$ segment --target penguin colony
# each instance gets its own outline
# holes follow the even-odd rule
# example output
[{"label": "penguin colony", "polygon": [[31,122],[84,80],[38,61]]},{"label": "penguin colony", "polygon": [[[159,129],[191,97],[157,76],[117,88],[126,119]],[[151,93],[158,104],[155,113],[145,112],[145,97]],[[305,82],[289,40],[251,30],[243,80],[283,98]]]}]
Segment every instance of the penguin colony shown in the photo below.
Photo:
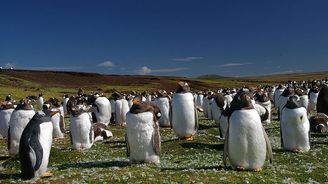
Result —
[{"label": "penguin colony", "polygon": [[[52,142],[58,139],[62,139],[66,136],[70,136],[72,148],[78,150],[86,150],[91,148],[96,141],[102,141],[113,136],[108,126],[124,126],[126,130],[125,136],[127,156],[132,163],[160,163],[161,141],[159,128],[171,128],[177,138],[189,141],[197,134],[199,113],[203,113],[205,117],[216,122],[220,135],[220,139],[224,139],[224,150],[223,161],[225,166],[229,163],[234,170],[262,171],[266,158],[272,163],[272,151],[270,142],[263,126],[271,123],[272,115],[272,109],[276,109],[280,120],[281,148],[287,151],[300,152],[306,152],[310,150],[310,131],[321,133],[328,131],[328,91],[327,82],[323,80],[309,82],[303,81],[277,85],[253,88],[243,86],[239,89],[220,89],[216,92],[209,91],[193,93],[187,82],[179,82],[175,93],[168,93],[162,90],[150,94],[146,92],[139,94],[135,92],[128,94],[113,93],[108,99],[100,91],[90,94],[85,94],[83,89],[79,89],[77,95],[72,96],[64,95],[61,103],[55,97],[45,101],[42,93],[37,97],[30,96],[18,102],[14,101],[9,95],[1,101],[0,114],[0,131],[1,137],[7,139],[9,156],[19,155],[21,166],[21,178],[29,180],[36,180],[41,177],[52,175],[47,170]],[[69,117],[69,129],[65,129],[64,116]],[[32,106],[38,104],[40,112]]]}]

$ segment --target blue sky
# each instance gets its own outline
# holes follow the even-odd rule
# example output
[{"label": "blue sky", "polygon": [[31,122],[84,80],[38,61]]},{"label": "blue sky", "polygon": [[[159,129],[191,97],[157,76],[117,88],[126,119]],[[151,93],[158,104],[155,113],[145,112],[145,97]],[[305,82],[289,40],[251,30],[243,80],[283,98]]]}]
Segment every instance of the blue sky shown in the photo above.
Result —
[{"label": "blue sky", "polygon": [[248,76],[281,73],[322,71],[328,71],[328,0],[274,0],[270,1],[256,0],[245,1],[229,0],[224,1],[204,0],[178,0],[146,1],[136,0],[132,1],[124,0],[117,1],[103,0],[92,1],[88,0],[54,0],[30,1],[2,0],[0,4],[0,65],[24,69],[78,71],[111,74],[140,74],[186,76],[192,77],[204,74],[217,74],[227,76]]}]

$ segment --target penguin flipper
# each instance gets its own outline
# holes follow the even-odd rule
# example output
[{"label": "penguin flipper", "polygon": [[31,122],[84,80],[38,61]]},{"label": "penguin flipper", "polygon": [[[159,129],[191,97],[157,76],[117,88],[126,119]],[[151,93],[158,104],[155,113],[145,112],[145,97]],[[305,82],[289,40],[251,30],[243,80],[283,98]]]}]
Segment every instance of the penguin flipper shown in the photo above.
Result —
[{"label": "penguin flipper", "polygon": [[196,132],[198,130],[199,126],[199,122],[197,109],[195,105],[194,104],[194,109],[195,123],[195,128],[194,128]]},{"label": "penguin flipper", "polygon": [[10,130],[10,125],[8,128],[7,141],[7,149],[10,150],[10,143],[11,139]]},{"label": "penguin flipper", "polygon": [[153,149],[156,154],[156,155],[160,155],[161,149],[161,145],[159,127],[158,122],[154,122],[153,128],[154,128],[153,134],[152,135],[152,139]]},{"label": "penguin flipper", "polygon": [[225,169],[227,166],[228,151],[228,146],[229,132],[229,127],[230,127],[228,123],[227,133],[226,131],[226,133],[224,143],[224,149],[223,158],[223,162]]},{"label": "penguin flipper", "polygon": [[268,159],[271,165],[273,162],[273,160],[272,147],[269,139],[267,133],[266,133],[264,128],[262,126],[264,138],[266,143],[266,147],[268,155]]},{"label": "penguin flipper", "polygon": [[130,155],[130,149],[128,139],[127,133],[125,133],[125,137],[126,147],[126,154],[128,158]]},{"label": "penguin flipper", "polygon": [[65,131],[65,127],[64,116],[60,115],[60,129],[63,134]]},{"label": "penguin flipper", "polygon": [[[38,125],[33,132],[35,132],[31,135],[30,142],[30,147],[32,152],[32,156],[36,156],[35,157],[35,162],[34,169],[35,171],[39,169],[41,165],[43,157],[43,149],[39,141],[39,136],[40,128]],[[33,154],[34,152],[34,155]]]}]

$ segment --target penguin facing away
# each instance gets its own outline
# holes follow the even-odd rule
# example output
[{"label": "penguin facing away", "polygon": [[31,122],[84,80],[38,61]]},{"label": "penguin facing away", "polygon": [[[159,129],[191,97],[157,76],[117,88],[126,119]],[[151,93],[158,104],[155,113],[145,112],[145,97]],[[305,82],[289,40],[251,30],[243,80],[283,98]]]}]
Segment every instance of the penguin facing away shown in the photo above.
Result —
[{"label": "penguin facing away", "polygon": [[163,91],[158,91],[158,96],[159,97],[155,98],[154,102],[159,108],[161,112],[161,118],[159,120],[159,125],[162,127],[169,127],[171,126],[170,117],[170,110],[171,102],[169,96],[165,93],[161,92]]},{"label": "penguin facing away", "polygon": [[328,132],[328,116],[326,114],[322,113],[318,113],[309,118],[310,125],[310,128],[311,132],[315,132],[320,133]]},{"label": "penguin facing away", "polygon": [[10,101],[5,101],[4,104],[1,105],[0,110],[0,134],[3,138],[7,138],[8,134],[8,131],[10,119],[11,115],[15,108],[13,103]]},{"label": "penguin facing away", "polygon": [[287,103],[282,110],[281,117],[281,134],[282,148],[289,151],[298,152],[306,152],[310,150],[310,126],[309,121],[307,115],[307,110],[300,105],[299,98],[298,96],[292,96],[288,99]]},{"label": "penguin facing away", "polygon": [[31,104],[30,100],[26,99],[23,99],[17,106],[13,112],[11,116],[9,125],[8,134],[8,147],[9,153],[10,155],[14,155],[18,154],[19,150],[19,145],[22,133],[24,129],[28,123],[32,118],[34,116],[35,112]]},{"label": "penguin facing away", "polygon": [[139,162],[153,163],[157,164],[160,163],[160,159],[161,141],[159,129],[158,120],[161,116],[160,109],[155,105],[148,103],[140,103],[136,102],[138,103],[134,103],[130,110],[127,114],[126,134],[125,136],[127,148],[127,155],[132,162],[141,163]]},{"label": "penguin facing away", "polygon": [[179,84],[178,88],[175,94],[173,94],[172,103],[172,112],[171,119],[172,127],[175,133],[180,139],[191,140],[192,140],[192,136],[197,132],[198,128],[198,116],[196,108],[194,103],[193,96],[190,92],[190,88],[188,84],[184,82],[180,82],[177,84]]},{"label": "penguin facing away", "polygon": [[36,113],[33,117],[29,122],[23,132],[20,140],[19,153],[19,157],[21,165],[21,174],[22,178],[28,180],[33,179],[37,179],[42,176],[51,176],[51,173],[46,173],[49,160],[49,158],[52,142],[52,136],[53,128],[49,112],[45,112],[39,111],[41,112]]},{"label": "penguin facing away", "polygon": [[261,171],[265,161],[266,155],[267,153],[271,164],[272,162],[272,151],[270,142],[266,133],[262,125],[261,120],[259,115],[252,105],[251,98],[247,93],[243,92],[241,94],[237,94],[231,104],[230,114],[229,119],[229,124],[225,140],[224,147],[224,157],[223,159],[225,167],[228,157],[233,169],[240,170],[244,170]]}]

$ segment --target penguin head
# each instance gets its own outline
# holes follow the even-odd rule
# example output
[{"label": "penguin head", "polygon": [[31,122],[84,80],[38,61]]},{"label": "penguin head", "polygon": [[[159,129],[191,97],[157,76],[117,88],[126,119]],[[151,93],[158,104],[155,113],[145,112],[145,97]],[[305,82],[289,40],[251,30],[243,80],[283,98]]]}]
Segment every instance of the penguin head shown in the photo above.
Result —
[{"label": "penguin head", "polygon": [[302,87],[299,87],[295,88],[295,94],[299,96],[302,96],[307,95],[307,90]]},{"label": "penguin head", "polygon": [[21,102],[17,105],[16,110],[33,110],[33,108],[32,101],[28,98],[26,98],[19,101]]},{"label": "penguin head", "polygon": [[256,93],[254,97],[256,102],[257,101],[264,103],[262,102],[266,102],[270,100],[267,94],[268,93],[266,93],[262,91],[263,92],[260,92]]},{"label": "penguin head", "polygon": [[249,109],[253,109],[252,97],[253,97],[251,93],[245,92],[241,92],[237,94],[236,95],[232,101],[231,104],[231,108],[232,110]]},{"label": "penguin head", "polygon": [[176,91],[176,93],[183,93],[190,92],[190,87],[187,82],[180,81],[179,83],[178,81],[178,87]]},{"label": "penguin head", "polygon": [[285,106],[285,107],[289,109],[293,109],[301,107],[300,99],[298,95],[294,95],[289,97]]},{"label": "penguin head", "polygon": [[133,114],[137,114],[145,112],[152,112],[154,115],[154,121],[157,121],[161,116],[161,112],[158,106],[150,103],[145,102],[141,102],[139,103],[134,103],[130,109],[130,111],[129,112]]},{"label": "penguin head", "polygon": [[295,94],[294,88],[289,86],[290,87],[285,88],[285,89],[281,95],[285,97],[291,96]]},{"label": "penguin head", "polygon": [[10,94],[6,96],[5,101],[8,101],[6,102],[11,101],[12,101],[12,99],[11,94]]}]

